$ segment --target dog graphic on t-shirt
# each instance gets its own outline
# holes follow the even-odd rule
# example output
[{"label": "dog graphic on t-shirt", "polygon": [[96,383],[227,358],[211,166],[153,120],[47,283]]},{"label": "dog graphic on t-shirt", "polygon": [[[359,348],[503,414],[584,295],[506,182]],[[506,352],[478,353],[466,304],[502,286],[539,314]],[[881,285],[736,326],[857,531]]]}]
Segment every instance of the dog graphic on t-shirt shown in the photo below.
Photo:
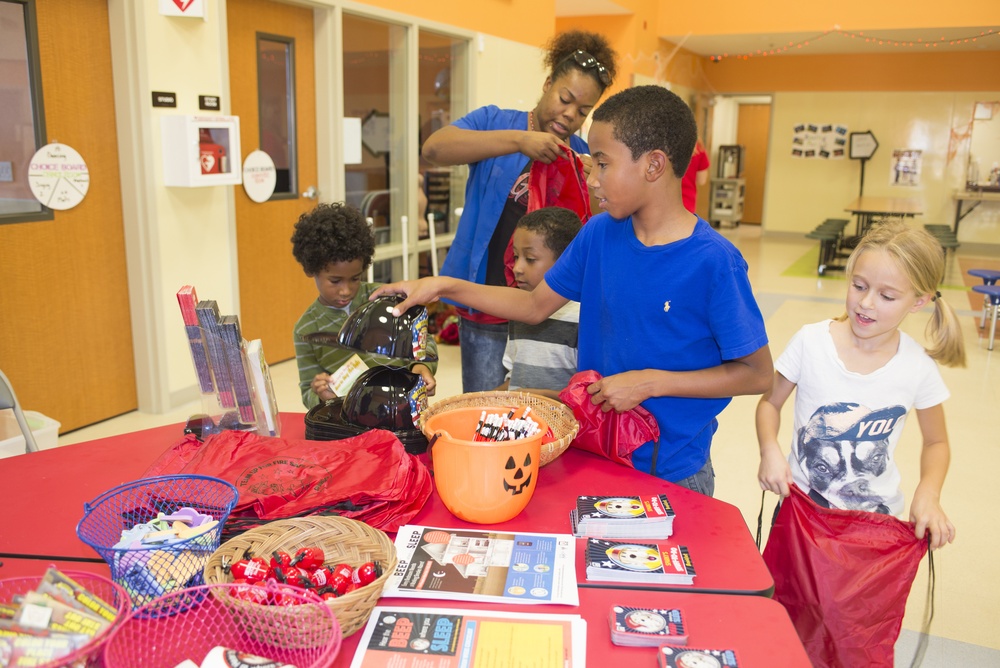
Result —
[{"label": "dog graphic on t-shirt", "polygon": [[889,508],[873,483],[885,473],[889,466],[889,437],[905,416],[906,409],[899,405],[874,410],[856,403],[839,402],[822,406],[815,411],[798,435],[798,458],[809,480],[810,497],[824,508],[834,506],[852,510],[864,510],[889,515]]}]

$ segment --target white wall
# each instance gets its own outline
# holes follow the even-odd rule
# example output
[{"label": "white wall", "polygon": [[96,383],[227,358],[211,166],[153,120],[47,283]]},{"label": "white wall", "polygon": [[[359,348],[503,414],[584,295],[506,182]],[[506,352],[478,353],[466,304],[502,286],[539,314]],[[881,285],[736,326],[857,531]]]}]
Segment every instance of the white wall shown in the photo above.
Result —
[{"label": "white wall", "polygon": [[[198,95],[221,95],[223,113],[229,109],[228,63],[224,0],[207,0],[207,19],[160,16],[156,3],[109,0],[113,65],[129,287],[139,406],[145,412],[164,412],[175,405],[197,397],[190,354],[175,294],[182,285],[194,284],[201,298],[216,299],[224,313],[239,312],[234,226],[231,185],[194,188],[166,187],[163,183],[160,119],[167,114],[199,114]],[[151,102],[152,91],[176,93],[177,108],[153,108]]]},{"label": "white wall", "polygon": [[[959,137],[970,121],[974,101],[1000,99],[999,93],[878,92],[833,92],[829,93],[775,93],[773,100],[768,169],[765,188],[764,225],[767,232],[808,232],[825,219],[848,217],[843,208],[860,192],[860,162],[853,160],[806,160],[792,157],[792,128],[799,123],[844,124],[852,132],[872,131],[880,146],[865,168],[864,195],[917,198],[924,202],[925,214],[914,219],[915,224],[953,224],[955,208],[952,191],[963,186],[969,143]],[[959,237],[961,242],[1000,243],[1000,204],[985,203],[961,222]],[[893,149],[917,149],[923,151],[922,172],[919,187],[904,187],[891,185]]]},{"label": "white wall", "polygon": [[505,108],[525,110],[532,109],[541,97],[543,84],[548,74],[543,64],[544,52],[539,48],[480,33],[471,45],[474,82],[471,109],[490,104]]}]

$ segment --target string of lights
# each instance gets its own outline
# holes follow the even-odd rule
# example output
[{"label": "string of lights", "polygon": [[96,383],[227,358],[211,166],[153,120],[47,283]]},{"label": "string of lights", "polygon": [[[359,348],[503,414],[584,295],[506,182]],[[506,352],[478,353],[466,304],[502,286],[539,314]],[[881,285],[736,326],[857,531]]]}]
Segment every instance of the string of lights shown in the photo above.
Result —
[{"label": "string of lights", "polygon": [[791,51],[802,50],[832,35],[837,35],[845,38],[861,40],[873,46],[895,48],[914,48],[934,49],[941,45],[947,45],[952,46],[963,43],[974,43],[978,40],[1000,36],[1000,29],[993,28],[981,31],[977,34],[955,38],[923,39],[902,39],[872,35],[866,35],[864,31],[851,31],[838,28],[833,28],[806,39],[795,42],[791,41],[781,46],[749,52],[732,54],[726,53],[711,56],[711,61],[718,62],[724,59],[749,60],[750,58],[780,55]]}]

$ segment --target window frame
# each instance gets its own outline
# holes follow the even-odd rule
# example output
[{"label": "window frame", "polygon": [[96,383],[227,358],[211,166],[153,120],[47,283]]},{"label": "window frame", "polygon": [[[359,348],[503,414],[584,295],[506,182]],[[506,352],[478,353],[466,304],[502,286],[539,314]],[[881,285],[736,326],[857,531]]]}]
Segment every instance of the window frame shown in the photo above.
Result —
[{"label": "window frame", "polygon": [[289,143],[289,191],[275,191],[266,201],[286,200],[297,199],[301,197],[298,186],[299,175],[298,164],[297,135],[298,125],[297,120],[297,100],[295,42],[294,38],[266,32],[256,32],[255,47],[256,47],[255,58],[257,62],[257,84],[258,146],[263,146],[263,132],[261,98],[261,70],[259,66],[260,52],[260,44],[262,40],[286,44],[288,56],[288,83],[289,89],[287,115],[291,137]]},{"label": "window frame", "polygon": [[[0,2],[23,6],[25,26],[25,38],[27,55],[28,79],[30,90],[35,147],[36,152],[48,143],[45,122],[44,101],[42,89],[40,53],[39,48],[37,16],[35,5],[36,0],[0,0]],[[29,213],[0,213],[0,225],[54,220],[54,210],[39,202],[40,211]],[[27,171],[27,164],[21,166]]]}]

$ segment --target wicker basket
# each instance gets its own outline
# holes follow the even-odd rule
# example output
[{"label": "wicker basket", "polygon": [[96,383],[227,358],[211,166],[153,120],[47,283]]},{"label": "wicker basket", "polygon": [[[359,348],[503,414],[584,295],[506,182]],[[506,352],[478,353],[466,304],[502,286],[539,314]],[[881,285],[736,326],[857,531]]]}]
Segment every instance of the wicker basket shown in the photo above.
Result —
[{"label": "wicker basket", "polygon": [[327,603],[337,618],[344,637],[351,635],[365,624],[373,609],[390,574],[395,570],[397,558],[394,544],[385,533],[358,521],[338,517],[318,516],[274,521],[246,532],[224,543],[209,559],[204,570],[204,581],[209,584],[232,582],[232,575],[223,570],[224,565],[251,556],[268,557],[273,551],[282,550],[291,554],[303,547],[315,546],[324,550],[327,564],[345,563],[354,568],[370,560],[380,563],[383,574],[373,582]]},{"label": "wicker basket", "polygon": [[[431,405],[421,416],[420,425],[422,430],[428,418],[439,413],[459,408],[476,407],[513,407],[530,406],[533,412],[537,412],[549,426],[555,440],[548,442],[544,439],[541,448],[540,465],[544,466],[554,460],[566,450],[579,431],[579,424],[570,408],[560,402],[538,395],[525,392],[511,391],[483,391],[463,394],[441,400]],[[433,435],[425,431],[425,435],[430,439]]]}]

